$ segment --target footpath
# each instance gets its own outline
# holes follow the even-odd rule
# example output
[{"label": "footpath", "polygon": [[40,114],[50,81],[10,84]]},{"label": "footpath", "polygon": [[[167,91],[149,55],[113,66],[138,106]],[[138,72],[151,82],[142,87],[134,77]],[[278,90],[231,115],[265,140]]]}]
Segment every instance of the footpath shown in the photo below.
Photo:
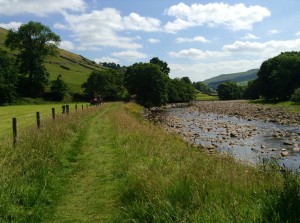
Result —
[{"label": "footpath", "polygon": [[70,179],[64,193],[55,209],[53,216],[46,222],[55,222],[59,223],[70,222],[90,223],[95,222],[110,222],[111,218],[113,215],[116,205],[115,199],[117,191],[117,183],[118,179],[114,176],[116,172],[116,157],[114,152],[116,149],[113,144],[113,140],[114,134],[108,114],[111,110],[118,108],[118,104],[109,104],[102,107],[96,115],[90,121],[89,127],[80,140],[81,151],[76,162],[76,168],[78,168]]}]

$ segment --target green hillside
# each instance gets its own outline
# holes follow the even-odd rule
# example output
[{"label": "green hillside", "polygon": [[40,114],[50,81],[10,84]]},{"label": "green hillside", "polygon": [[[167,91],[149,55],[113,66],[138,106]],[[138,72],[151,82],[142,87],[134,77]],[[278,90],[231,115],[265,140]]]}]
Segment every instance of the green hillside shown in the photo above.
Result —
[{"label": "green hillside", "polygon": [[257,73],[259,69],[252,69],[245,72],[234,73],[228,74],[224,74],[208,79],[204,81],[210,88],[216,89],[218,86],[220,84],[224,82],[231,81],[239,83],[242,82],[244,83],[257,78]]},{"label": "green hillside", "polygon": [[[50,74],[50,80],[55,80],[60,73],[63,79],[67,84],[69,88],[69,93],[78,93],[82,92],[81,85],[85,82],[91,71],[96,70],[101,70],[106,69],[105,67],[98,65],[94,62],[80,55],[75,54],[59,48],[59,53],[55,56],[51,56],[46,59],[46,63],[45,65],[47,69]],[[8,31],[0,27],[0,48],[8,50],[4,45],[4,42]]]}]

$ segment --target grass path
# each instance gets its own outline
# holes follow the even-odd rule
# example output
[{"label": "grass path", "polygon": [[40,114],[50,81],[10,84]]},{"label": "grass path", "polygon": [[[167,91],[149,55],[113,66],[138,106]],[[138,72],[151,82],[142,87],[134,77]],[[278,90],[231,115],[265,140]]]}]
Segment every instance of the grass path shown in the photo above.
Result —
[{"label": "grass path", "polygon": [[63,196],[56,209],[52,219],[48,222],[90,222],[109,222],[113,214],[116,201],[114,199],[116,192],[117,194],[116,185],[118,179],[114,177],[117,161],[116,163],[115,149],[113,143],[113,138],[114,136],[110,121],[107,113],[113,109],[117,108],[117,104],[112,104],[108,105],[105,105],[91,121],[87,131],[81,140],[81,149],[82,153],[79,156],[77,163],[79,170],[71,178]]}]

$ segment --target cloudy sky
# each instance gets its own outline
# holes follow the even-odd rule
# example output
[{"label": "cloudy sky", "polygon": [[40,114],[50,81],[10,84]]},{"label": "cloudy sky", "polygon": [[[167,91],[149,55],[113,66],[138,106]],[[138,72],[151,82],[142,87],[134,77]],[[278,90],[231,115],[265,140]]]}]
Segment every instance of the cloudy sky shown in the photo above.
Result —
[{"label": "cloudy sky", "polygon": [[62,41],[60,47],[99,62],[113,62],[127,66],[137,62],[147,62],[154,57],[158,57],[168,63],[171,69],[170,77],[176,77],[189,76],[192,81],[201,81],[220,74],[244,71],[259,67],[262,61],[285,51],[300,51],[300,0],[226,0],[222,1],[188,0],[91,0],[0,0],[0,27],[17,29],[20,25],[32,21],[37,21],[50,27],[50,29],[60,36]]}]

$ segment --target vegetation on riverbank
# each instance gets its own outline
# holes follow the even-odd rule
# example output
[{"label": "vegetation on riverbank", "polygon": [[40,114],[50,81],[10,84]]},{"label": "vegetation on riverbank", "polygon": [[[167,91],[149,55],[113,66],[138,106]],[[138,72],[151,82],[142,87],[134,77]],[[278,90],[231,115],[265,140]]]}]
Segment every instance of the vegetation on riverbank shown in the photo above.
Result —
[{"label": "vegetation on riverbank", "polygon": [[[300,183],[298,175],[279,172],[276,167],[264,166],[260,168],[246,166],[222,154],[208,155],[204,150],[190,146],[174,134],[168,134],[158,127],[144,120],[141,115],[143,108],[134,104],[113,103],[104,105],[98,110],[67,116],[57,122],[48,121],[47,128],[43,128],[38,132],[33,128],[30,133],[20,136],[18,146],[13,149],[9,143],[2,143],[0,155],[1,159],[0,192],[1,201],[0,210],[0,218],[2,222],[34,222],[58,220],[82,220],[81,222],[138,222],[295,222],[300,220]],[[68,211],[59,207],[68,207]]]}]

